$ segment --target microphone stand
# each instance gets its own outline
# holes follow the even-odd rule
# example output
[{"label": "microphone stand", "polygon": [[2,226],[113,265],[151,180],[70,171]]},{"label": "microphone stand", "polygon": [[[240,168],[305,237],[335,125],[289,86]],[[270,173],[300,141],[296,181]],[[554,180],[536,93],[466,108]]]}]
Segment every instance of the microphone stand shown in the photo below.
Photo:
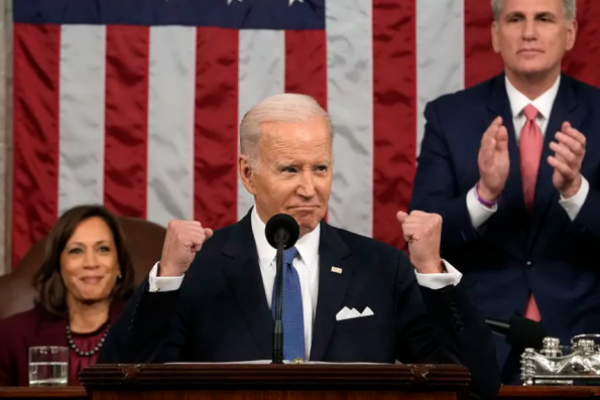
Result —
[{"label": "microphone stand", "polygon": [[276,304],[271,305],[275,308],[275,316],[273,338],[273,347],[272,364],[283,364],[283,348],[284,334],[283,330],[282,313],[283,278],[283,255],[284,239],[281,234],[277,241],[276,266],[276,277],[275,281],[276,299]]}]

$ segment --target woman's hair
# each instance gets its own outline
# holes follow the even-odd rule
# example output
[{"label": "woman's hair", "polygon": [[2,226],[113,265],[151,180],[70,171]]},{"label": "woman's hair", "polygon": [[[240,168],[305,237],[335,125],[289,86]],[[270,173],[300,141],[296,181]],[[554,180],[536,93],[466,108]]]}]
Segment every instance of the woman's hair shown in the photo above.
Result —
[{"label": "woman's hair", "polygon": [[134,280],[134,267],[125,243],[125,239],[117,220],[106,208],[98,205],[85,205],[72,208],[65,212],[53,226],[47,238],[44,259],[40,268],[33,277],[33,284],[37,292],[36,303],[52,314],[63,316],[67,314],[67,308],[64,283],[61,274],[61,255],[67,243],[80,223],[92,217],[99,217],[107,224],[112,233],[117,253],[121,277],[117,281],[111,293],[111,298],[123,298],[129,296],[133,290]]}]

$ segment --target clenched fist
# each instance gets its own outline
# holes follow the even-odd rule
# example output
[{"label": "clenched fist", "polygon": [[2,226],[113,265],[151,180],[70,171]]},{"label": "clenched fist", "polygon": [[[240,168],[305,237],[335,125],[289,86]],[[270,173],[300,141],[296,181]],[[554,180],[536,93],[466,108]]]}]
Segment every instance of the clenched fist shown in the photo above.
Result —
[{"label": "clenched fist", "polygon": [[439,214],[432,214],[419,211],[413,211],[409,214],[399,210],[397,217],[401,225],[405,239],[409,246],[410,260],[419,273],[442,273],[444,270],[440,255],[440,249],[442,218]]},{"label": "clenched fist", "polygon": [[202,247],[203,243],[213,235],[212,229],[202,227],[201,223],[196,221],[171,220],[168,225],[163,247],[158,276],[182,276],[188,269],[195,257]]}]

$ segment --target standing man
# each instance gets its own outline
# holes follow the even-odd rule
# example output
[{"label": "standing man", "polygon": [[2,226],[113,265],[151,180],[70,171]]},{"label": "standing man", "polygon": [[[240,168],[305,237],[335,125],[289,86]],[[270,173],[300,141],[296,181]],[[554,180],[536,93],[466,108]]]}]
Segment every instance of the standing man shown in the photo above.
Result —
[{"label": "standing man", "polygon": [[[542,321],[551,335],[559,337],[565,345],[575,334],[600,332],[600,272],[597,252],[600,246],[600,91],[561,73],[561,62],[566,51],[573,48],[577,33],[576,0],[493,0],[492,45],[504,61],[504,72],[491,80],[457,93],[444,96],[428,104],[425,113],[427,121],[410,208],[442,214],[444,220],[441,249],[443,257],[461,268],[464,275],[462,283],[485,317],[507,319],[516,314]],[[497,350],[504,383],[519,382],[519,358],[523,349],[511,349],[504,340],[497,339]]]},{"label": "standing man", "polygon": [[332,129],[329,117],[313,98],[301,95],[283,94],[264,99],[245,115],[240,127],[241,152],[238,167],[245,189],[254,196],[255,205],[240,222],[214,232],[197,221],[170,221],[167,231],[161,259],[150,272],[147,283],[140,286],[107,338],[99,362],[168,362],[270,360],[272,353],[273,311],[276,250],[270,246],[265,235],[265,225],[275,215],[283,213],[292,216],[299,223],[300,237],[294,247],[286,250],[283,256],[283,300],[284,358],[314,361],[394,363],[460,363],[469,368],[472,378],[472,392],[482,398],[494,398],[500,384],[500,373],[496,362],[492,334],[462,289],[456,286],[462,275],[440,257],[439,250],[442,221],[440,216],[417,211],[390,216],[390,223],[400,224],[411,246],[410,258],[400,250],[380,242],[332,227],[323,221],[327,208],[333,177]]}]

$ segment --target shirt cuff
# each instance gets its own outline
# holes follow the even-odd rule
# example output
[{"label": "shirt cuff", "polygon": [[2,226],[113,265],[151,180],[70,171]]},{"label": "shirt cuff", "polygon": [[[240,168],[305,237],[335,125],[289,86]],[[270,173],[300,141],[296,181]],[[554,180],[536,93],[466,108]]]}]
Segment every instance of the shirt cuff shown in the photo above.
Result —
[{"label": "shirt cuff", "polygon": [[451,285],[456,286],[460,281],[462,277],[462,273],[455,269],[451,264],[444,260],[442,260],[444,264],[447,271],[446,273],[441,273],[421,274],[415,270],[416,278],[419,285],[433,290],[437,290]]},{"label": "shirt cuff", "polygon": [[474,187],[469,190],[466,197],[467,207],[470,217],[472,225],[474,229],[478,229],[482,225],[497,211],[498,207],[496,203],[493,207],[488,207],[483,205],[477,198],[475,194],[475,189]]},{"label": "shirt cuff", "polygon": [[153,267],[149,274],[149,292],[160,292],[175,291],[180,288],[184,278],[184,275],[177,277],[157,277],[159,261]]},{"label": "shirt cuff", "polygon": [[561,205],[568,215],[572,222],[577,216],[584,204],[589,192],[589,183],[583,176],[581,185],[577,193],[573,196],[569,198],[564,198],[561,194],[560,197],[559,204]]}]

